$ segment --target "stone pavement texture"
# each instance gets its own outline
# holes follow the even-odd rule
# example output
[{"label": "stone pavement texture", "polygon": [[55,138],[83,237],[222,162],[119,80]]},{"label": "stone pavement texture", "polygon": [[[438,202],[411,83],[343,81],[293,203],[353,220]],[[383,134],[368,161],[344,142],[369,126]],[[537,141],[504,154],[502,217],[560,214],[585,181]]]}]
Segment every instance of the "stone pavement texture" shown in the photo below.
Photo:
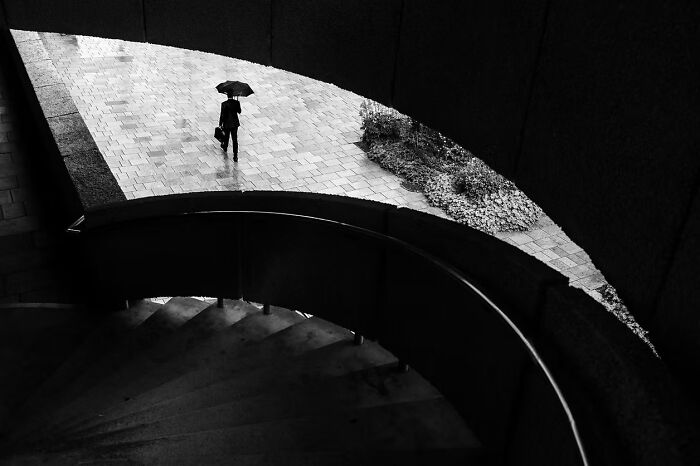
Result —
[{"label": "stone pavement texture", "polygon": [[[337,194],[385,202],[447,217],[441,210],[429,205],[425,196],[402,188],[402,180],[369,160],[357,144],[361,138],[359,107],[363,98],[335,86],[281,70],[212,54],[151,44],[40,32],[44,45],[64,81],[106,161],[128,199],[174,193],[211,190],[284,190]],[[570,240],[552,220],[545,216],[529,231],[521,233],[498,233],[497,237],[536,257],[570,278],[570,283],[601,299],[595,290],[606,282],[584,251]],[[234,163],[230,153],[223,153],[213,135],[223,97],[213,86],[228,79],[250,83],[256,94],[241,100],[242,112],[239,133],[239,163]]]}]

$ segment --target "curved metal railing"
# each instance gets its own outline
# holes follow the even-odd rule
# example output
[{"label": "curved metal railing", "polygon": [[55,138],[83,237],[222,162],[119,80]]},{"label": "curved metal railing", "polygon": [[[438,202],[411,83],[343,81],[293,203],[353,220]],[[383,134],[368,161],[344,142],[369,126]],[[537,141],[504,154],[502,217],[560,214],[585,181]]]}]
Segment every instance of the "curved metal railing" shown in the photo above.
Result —
[{"label": "curved metal railing", "polygon": [[[589,463],[581,436],[569,404],[556,380],[532,342],[525,334],[501,308],[481,290],[452,265],[437,257],[398,238],[364,228],[334,220],[304,215],[290,213],[254,210],[200,210],[172,214],[147,216],[136,219],[125,219],[114,221],[109,221],[95,227],[90,227],[89,214],[86,221],[71,225],[70,230],[88,233],[96,231],[103,227],[118,228],[118,224],[142,219],[155,220],[159,218],[196,217],[232,217],[243,216],[243,218],[256,217],[283,219],[290,219],[296,222],[303,222],[329,226],[344,232],[349,232],[365,240],[370,239],[391,247],[408,252],[428,264],[440,273],[477,295],[482,302],[510,329],[520,342],[531,360],[542,373],[555,393],[562,410],[565,414],[578,449],[578,454],[583,465],[588,466]],[[81,225],[84,229],[80,230]]]}]

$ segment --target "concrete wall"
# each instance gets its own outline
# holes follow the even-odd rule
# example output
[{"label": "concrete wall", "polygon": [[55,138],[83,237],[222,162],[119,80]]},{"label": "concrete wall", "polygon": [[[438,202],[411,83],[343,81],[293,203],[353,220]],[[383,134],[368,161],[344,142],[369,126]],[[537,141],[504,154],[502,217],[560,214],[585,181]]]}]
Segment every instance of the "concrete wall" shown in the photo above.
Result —
[{"label": "concrete wall", "polygon": [[211,1],[201,7],[188,0],[125,0],[120,2],[67,0],[2,0],[11,28],[33,29],[147,41],[205,50],[252,60],[321,79],[389,104],[444,132],[512,178],[556,220],[573,240],[586,249],[642,323],[647,326],[663,357],[677,368],[679,377],[700,370],[699,322],[695,304],[700,301],[698,252],[698,190],[700,134],[700,36],[700,3],[640,0],[574,2],[565,0],[539,0],[528,3],[486,0],[454,1],[402,0],[326,0]]},{"label": "concrete wall", "polygon": [[[192,193],[139,199],[88,209],[82,235],[84,273],[97,303],[109,298],[117,303],[126,297],[172,295],[183,292],[207,296],[239,297],[307,311],[374,338],[429,379],[461,413],[487,450],[490,464],[581,465],[568,417],[551,385],[506,321],[468,287],[436,265],[435,261],[369,234],[306,218],[312,216],[361,228],[405,242],[457,270],[496,304],[534,346],[567,400],[591,465],[700,465],[700,443],[691,406],[668,371],[644,343],[582,291],[568,287],[565,278],[541,262],[491,236],[424,213],[370,201],[321,194],[253,191]],[[245,214],[180,215],[197,212],[214,212],[226,209],[263,210],[303,216],[299,217]],[[136,269],[130,265],[145,254],[161,265],[157,278],[146,268]],[[197,267],[203,255],[222,256],[195,276],[179,273]],[[203,248],[181,248],[187,241],[207,245]],[[220,255],[218,244],[231,245]]]}]

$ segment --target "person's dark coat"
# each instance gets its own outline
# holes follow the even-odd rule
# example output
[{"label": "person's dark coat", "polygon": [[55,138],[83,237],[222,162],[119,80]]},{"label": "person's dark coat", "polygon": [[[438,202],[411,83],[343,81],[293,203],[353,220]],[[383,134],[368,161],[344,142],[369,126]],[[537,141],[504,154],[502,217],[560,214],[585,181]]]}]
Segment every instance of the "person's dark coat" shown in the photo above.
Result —
[{"label": "person's dark coat", "polygon": [[233,99],[229,99],[221,103],[221,111],[220,115],[219,126],[225,129],[229,129],[236,128],[240,126],[238,115],[241,111],[240,102]]}]

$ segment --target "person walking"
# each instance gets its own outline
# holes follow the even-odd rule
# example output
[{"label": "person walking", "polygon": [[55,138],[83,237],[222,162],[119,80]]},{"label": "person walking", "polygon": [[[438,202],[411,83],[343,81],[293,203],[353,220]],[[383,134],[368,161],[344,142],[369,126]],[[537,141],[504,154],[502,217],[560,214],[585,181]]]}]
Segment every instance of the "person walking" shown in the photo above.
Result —
[{"label": "person walking", "polygon": [[234,162],[238,162],[238,150],[237,131],[240,124],[238,116],[241,112],[240,102],[234,99],[234,91],[228,91],[226,92],[228,99],[221,103],[221,110],[219,122],[219,126],[222,130],[224,134],[224,138],[221,144],[221,148],[226,152],[228,147],[229,137],[231,138]]}]

